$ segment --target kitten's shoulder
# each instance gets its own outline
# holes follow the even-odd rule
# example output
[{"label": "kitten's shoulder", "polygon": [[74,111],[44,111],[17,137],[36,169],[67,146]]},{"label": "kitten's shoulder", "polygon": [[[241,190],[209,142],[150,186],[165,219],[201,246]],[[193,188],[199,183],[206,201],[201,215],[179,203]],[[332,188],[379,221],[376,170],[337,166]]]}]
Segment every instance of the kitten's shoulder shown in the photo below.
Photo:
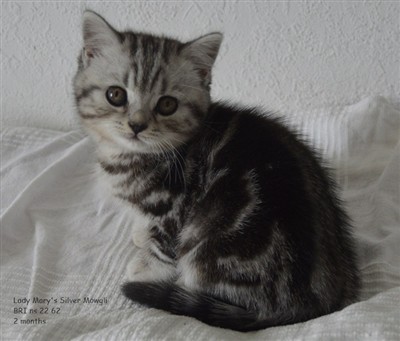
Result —
[{"label": "kitten's shoulder", "polygon": [[229,103],[221,102],[216,102],[211,105],[208,115],[206,119],[207,123],[215,129],[219,131],[231,129],[235,130],[235,138],[242,142],[246,148],[259,149],[262,145],[263,147],[272,146],[277,149],[279,145],[284,145],[289,146],[295,144],[304,145],[302,136],[290,127],[284,117],[270,111],[263,110],[259,108],[234,105]]},{"label": "kitten's shoulder", "polygon": [[[314,169],[319,170],[322,159],[318,150],[300,133],[291,127],[284,117],[272,112],[264,111],[258,108],[244,107],[221,102],[211,104],[204,135],[205,145],[218,145],[223,157],[223,162],[236,163],[242,168],[262,167],[265,163],[274,165],[275,169],[281,169],[285,164],[287,169],[296,169],[301,168],[308,164],[312,164]],[[217,141],[212,143],[209,141]]]},{"label": "kitten's shoulder", "polygon": [[[242,106],[225,102],[214,102],[210,107],[207,119],[212,122],[218,124],[226,123],[235,121],[239,123],[245,128],[250,127],[256,131],[260,129],[263,130],[267,129],[269,130],[274,129],[283,132],[289,132],[288,126],[283,117],[273,112],[256,107]],[[294,133],[291,130],[290,133]]]}]

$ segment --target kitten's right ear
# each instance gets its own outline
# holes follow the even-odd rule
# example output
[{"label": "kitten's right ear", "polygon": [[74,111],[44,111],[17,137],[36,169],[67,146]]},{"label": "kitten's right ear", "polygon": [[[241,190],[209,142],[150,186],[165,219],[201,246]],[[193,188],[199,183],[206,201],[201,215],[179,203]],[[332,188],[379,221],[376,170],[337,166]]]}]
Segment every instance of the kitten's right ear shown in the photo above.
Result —
[{"label": "kitten's right ear", "polygon": [[84,47],[82,57],[84,64],[87,65],[91,59],[101,55],[104,50],[111,47],[111,48],[119,46],[121,42],[121,35],[103,18],[99,15],[94,12],[88,10],[84,12],[83,19],[83,33]]}]

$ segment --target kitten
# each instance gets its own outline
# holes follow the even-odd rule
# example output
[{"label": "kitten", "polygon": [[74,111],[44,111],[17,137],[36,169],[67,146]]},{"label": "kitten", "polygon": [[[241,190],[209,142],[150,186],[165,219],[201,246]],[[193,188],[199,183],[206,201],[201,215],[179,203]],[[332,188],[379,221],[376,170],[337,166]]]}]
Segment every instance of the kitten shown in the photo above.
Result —
[{"label": "kitten", "polygon": [[186,43],[142,33],[118,32],[97,14],[88,11],[84,13],[83,28],[84,46],[74,84],[77,108],[83,124],[97,143],[99,163],[114,196],[135,213],[133,225],[133,241],[140,248],[127,268],[129,281],[123,288],[124,294],[135,302],[181,315],[192,316],[211,325],[242,331],[247,331],[308,320],[340,309],[356,300],[359,287],[359,278],[348,220],[335,193],[332,181],[315,153],[277,119],[269,114],[210,101],[211,71],[222,40],[222,34],[212,33]]}]

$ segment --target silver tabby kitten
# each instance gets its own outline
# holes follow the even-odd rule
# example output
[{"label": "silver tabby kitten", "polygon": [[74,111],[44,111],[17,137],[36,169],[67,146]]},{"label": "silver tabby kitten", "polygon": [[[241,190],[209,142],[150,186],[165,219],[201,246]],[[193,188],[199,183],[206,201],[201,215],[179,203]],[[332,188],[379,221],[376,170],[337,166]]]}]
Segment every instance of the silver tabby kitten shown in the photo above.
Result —
[{"label": "silver tabby kitten", "polygon": [[129,282],[123,288],[124,294],[136,302],[182,315],[192,316],[211,325],[245,331],[303,321],[340,309],[356,300],[359,281],[348,220],[335,194],[332,182],[315,153],[277,120],[256,111],[210,102],[211,71],[222,40],[221,34],[213,33],[187,43],[147,34],[115,31],[103,18],[88,10],[84,15],[83,28],[84,46],[74,84],[77,108],[83,124],[97,143],[99,163],[114,196],[120,200],[121,209],[125,205],[135,212],[133,227],[133,241],[140,249],[128,267]]}]

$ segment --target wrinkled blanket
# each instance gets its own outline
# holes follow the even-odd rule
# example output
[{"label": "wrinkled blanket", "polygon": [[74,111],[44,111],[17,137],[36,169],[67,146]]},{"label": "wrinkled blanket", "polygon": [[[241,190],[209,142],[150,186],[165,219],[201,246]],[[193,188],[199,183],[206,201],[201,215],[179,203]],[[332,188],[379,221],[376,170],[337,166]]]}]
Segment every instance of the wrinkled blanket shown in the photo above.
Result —
[{"label": "wrinkled blanket", "polygon": [[359,251],[363,284],[360,301],[338,312],[303,323],[247,333],[241,333],[208,326],[192,318],[172,315],[162,311],[142,307],[126,300],[120,293],[120,286],[125,280],[125,267],[136,251],[130,239],[130,219],[102,199],[103,193],[99,192],[94,170],[95,158],[93,144],[82,132],[74,131],[69,133],[29,128],[2,128],[1,139],[1,340],[268,340],[331,340],[400,340],[400,199],[399,195],[400,175],[400,105],[381,97],[367,99],[348,107],[293,114],[286,117],[289,124],[303,132],[310,142],[320,149],[324,156],[336,169],[335,176],[340,186],[340,194],[345,202],[353,223]]}]

